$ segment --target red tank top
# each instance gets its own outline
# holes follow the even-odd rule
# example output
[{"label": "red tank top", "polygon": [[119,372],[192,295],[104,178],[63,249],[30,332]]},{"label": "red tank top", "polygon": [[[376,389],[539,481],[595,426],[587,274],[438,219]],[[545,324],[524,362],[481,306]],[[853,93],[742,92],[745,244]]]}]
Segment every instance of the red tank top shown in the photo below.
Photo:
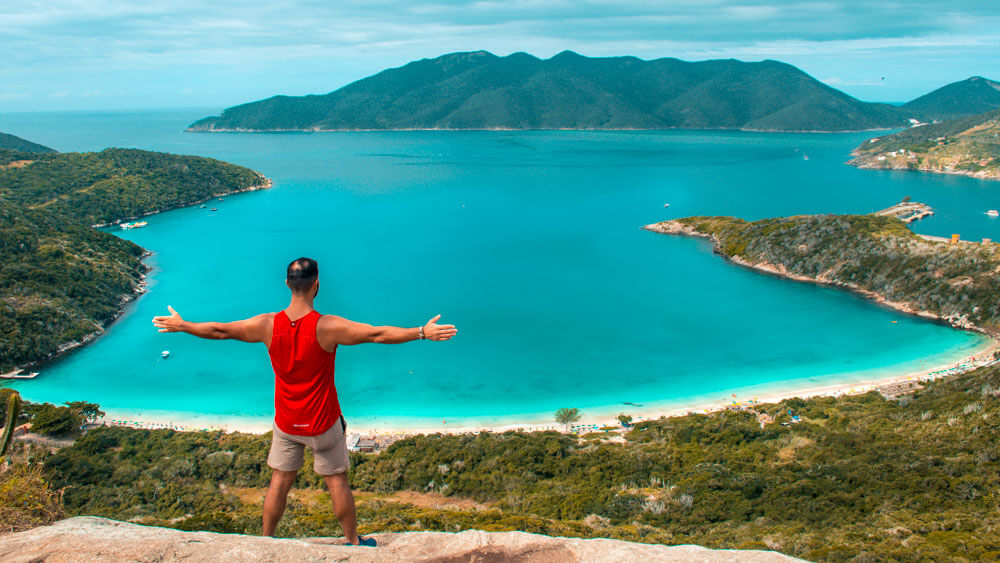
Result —
[{"label": "red tank top", "polygon": [[293,323],[283,310],[274,316],[273,332],[269,353],[275,376],[275,424],[285,433],[303,436],[316,436],[328,430],[341,415],[341,411],[334,383],[334,368],[336,352],[328,352],[321,347],[316,337],[317,324],[322,315],[314,310]]}]

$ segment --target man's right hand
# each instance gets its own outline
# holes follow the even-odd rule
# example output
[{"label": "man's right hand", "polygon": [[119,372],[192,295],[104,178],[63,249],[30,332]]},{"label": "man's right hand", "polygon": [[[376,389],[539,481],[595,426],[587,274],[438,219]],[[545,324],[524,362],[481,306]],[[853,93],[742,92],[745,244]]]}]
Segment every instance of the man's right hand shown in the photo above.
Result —
[{"label": "man's right hand", "polygon": [[441,317],[440,313],[427,322],[423,327],[423,332],[425,339],[436,341],[443,341],[448,340],[456,334],[457,330],[454,325],[446,325],[436,324]]}]

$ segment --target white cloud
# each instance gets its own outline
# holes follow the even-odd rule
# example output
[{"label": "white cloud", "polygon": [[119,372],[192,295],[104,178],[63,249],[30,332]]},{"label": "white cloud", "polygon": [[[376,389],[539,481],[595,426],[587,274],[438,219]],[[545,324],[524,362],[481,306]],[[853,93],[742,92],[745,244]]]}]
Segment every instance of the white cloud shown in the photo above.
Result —
[{"label": "white cloud", "polygon": [[[913,74],[950,73],[958,62],[982,68],[975,73],[1000,76],[1000,2],[952,0],[946,5],[927,0],[872,2],[865,0],[817,1],[788,4],[771,0],[578,1],[558,0],[418,0],[411,2],[380,0],[275,0],[267,2],[182,0],[50,0],[0,4],[0,45],[5,46],[0,68],[9,92],[0,99],[13,100],[11,93],[52,90],[55,76],[70,99],[99,96],[93,92],[140,91],[159,87],[159,96],[177,96],[178,84],[199,84],[198,93],[181,93],[192,101],[213,92],[230,92],[237,99],[261,93],[234,89],[239,82],[273,90],[303,89],[321,93],[390,66],[455,51],[486,49],[501,55],[523,50],[544,58],[568,48],[589,56],[633,55],[648,59],[670,56],[691,60],[712,58],[783,59],[841,80],[838,84],[878,86],[867,74],[873,60],[893,61],[906,56],[914,62]],[[297,83],[260,82],[260,76]],[[929,58],[953,58],[927,67]],[[71,74],[76,81],[62,81]]]}]

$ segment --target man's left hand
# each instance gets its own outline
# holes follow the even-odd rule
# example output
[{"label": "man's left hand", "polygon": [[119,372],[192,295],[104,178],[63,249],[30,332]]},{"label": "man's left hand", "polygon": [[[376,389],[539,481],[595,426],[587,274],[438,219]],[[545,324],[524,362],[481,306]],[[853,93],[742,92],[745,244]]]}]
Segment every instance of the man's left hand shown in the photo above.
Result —
[{"label": "man's left hand", "polygon": [[169,316],[155,316],[153,319],[154,326],[159,329],[159,332],[178,332],[182,331],[183,318],[172,307],[168,305]]}]

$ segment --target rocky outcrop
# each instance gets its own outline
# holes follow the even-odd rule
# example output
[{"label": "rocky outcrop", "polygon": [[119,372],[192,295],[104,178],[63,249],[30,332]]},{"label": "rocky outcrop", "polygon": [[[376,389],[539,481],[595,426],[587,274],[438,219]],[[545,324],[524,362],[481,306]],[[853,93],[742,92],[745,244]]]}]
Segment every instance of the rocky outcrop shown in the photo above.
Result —
[{"label": "rocky outcrop", "polygon": [[380,546],[376,548],[343,546],[340,538],[279,539],[253,536],[204,532],[190,532],[125,523],[96,517],[76,517],[26,531],[0,536],[0,560],[22,562],[36,561],[57,562],[95,561],[173,561],[182,559],[194,561],[339,561],[372,562],[418,561],[439,563],[472,561],[593,562],[651,561],[684,562],[756,562],[801,561],[778,553],[763,551],[715,550],[692,545],[672,546],[640,544],[617,540],[559,538],[521,532],[497,532],[467,531],[457,533],[419,532],[374,534]]}]

